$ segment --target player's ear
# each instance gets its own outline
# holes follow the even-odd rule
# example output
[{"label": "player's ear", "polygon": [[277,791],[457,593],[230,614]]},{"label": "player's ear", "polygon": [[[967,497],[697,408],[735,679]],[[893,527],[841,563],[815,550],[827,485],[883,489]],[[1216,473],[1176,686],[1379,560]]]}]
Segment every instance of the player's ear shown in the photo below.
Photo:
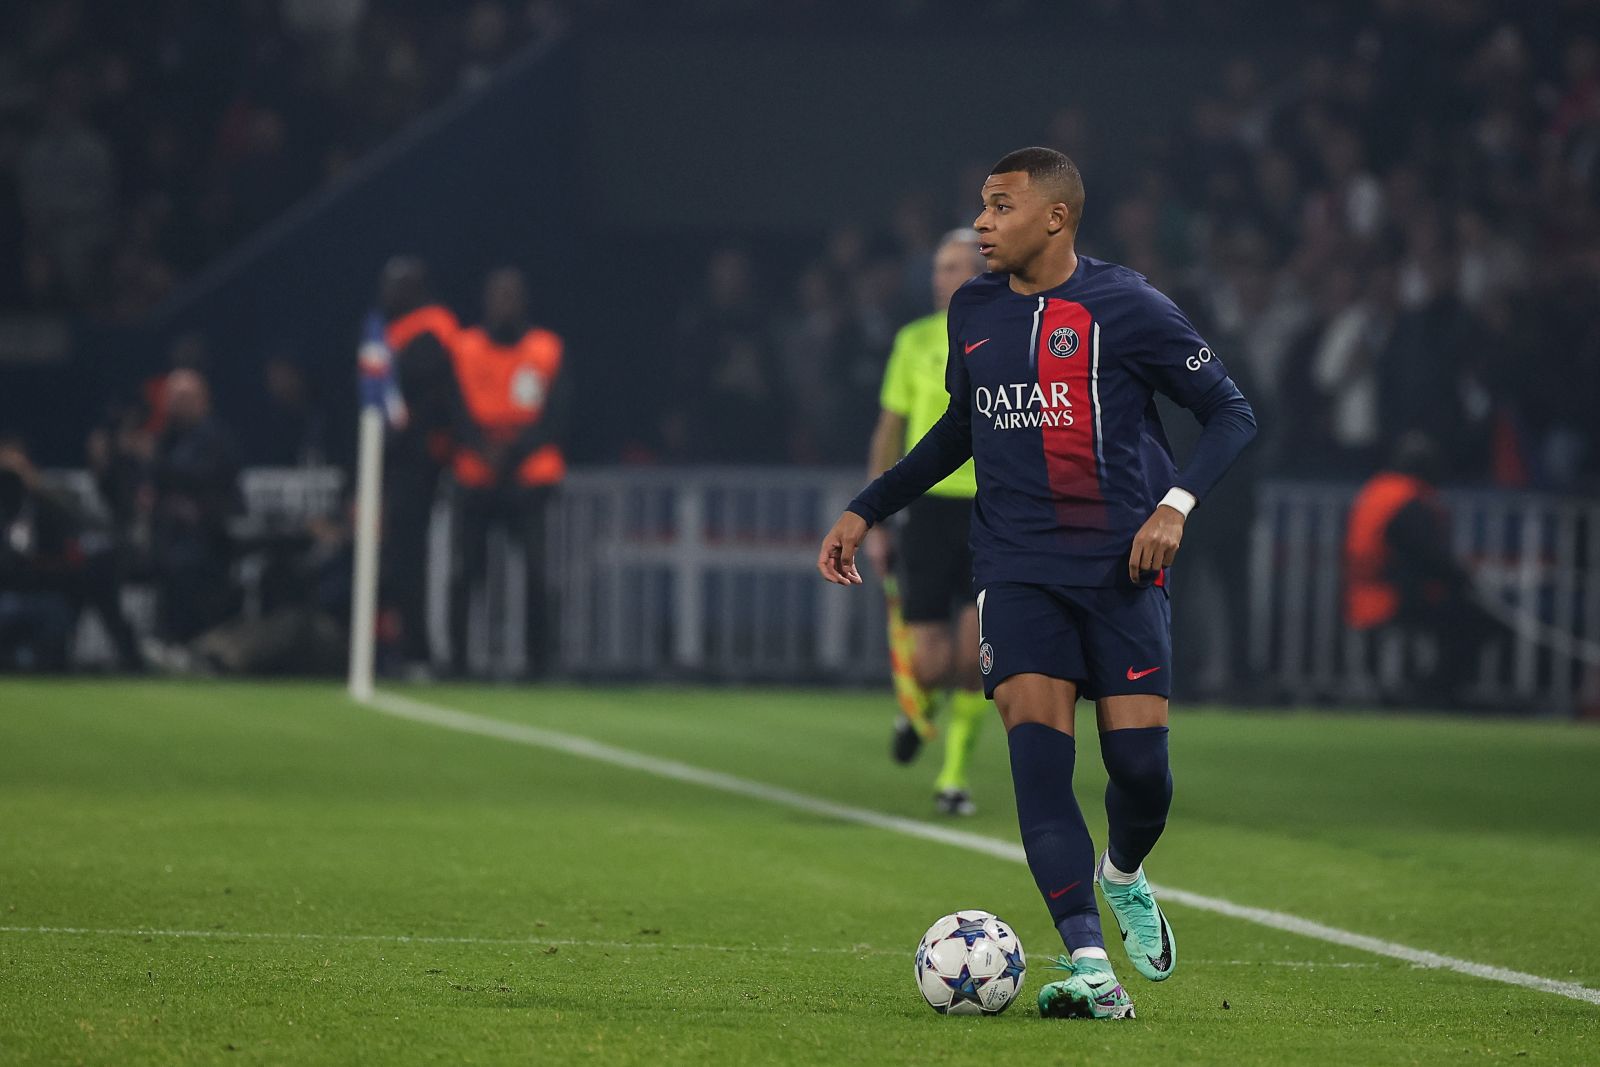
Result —
[{"label": "player's ear", "polygon": [[1069,228],[1071,220],[1070,211],[1065,203],[1057,203],[1052,205],[1047,217],[1047,231],[1052,236]]}]

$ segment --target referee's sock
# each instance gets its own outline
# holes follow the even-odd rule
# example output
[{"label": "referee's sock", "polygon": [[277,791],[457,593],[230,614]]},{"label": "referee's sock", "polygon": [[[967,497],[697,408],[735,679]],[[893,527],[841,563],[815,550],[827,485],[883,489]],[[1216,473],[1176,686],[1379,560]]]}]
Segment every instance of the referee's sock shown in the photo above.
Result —
[{"label": "referee's sock", "polygon": [[950,719],[945,729],[945,745],[943,766],[935,784],[936,791],[966,790],[968,765],[983,717],[988,713],[989,703],[982,692],[958,689],[951,692],[949,701]]},{"label": "referee's sock", "polygon": [[1008,738],[1019,825],[1030,870],[1069,952],[1104,957],[1104,942],[1094,890],[1095,851],[1071,785],[1075,759],[1074,737],[1040,723],[1023,722],[1010,729]]}]

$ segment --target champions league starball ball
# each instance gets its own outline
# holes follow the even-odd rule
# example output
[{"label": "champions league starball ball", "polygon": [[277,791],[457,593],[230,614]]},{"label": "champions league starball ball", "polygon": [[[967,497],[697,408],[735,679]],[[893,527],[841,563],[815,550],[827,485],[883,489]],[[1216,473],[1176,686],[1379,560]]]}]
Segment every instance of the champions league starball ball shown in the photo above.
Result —
[{"label": "champions league starball ball", "polygon": [[918,988],[927,1003],[940,1014],[996,1015],[1006,1010],[1023,984],[1026,965],[1021,943],[1009,926],[990,912],[970,908],[942,917],[927,930],[916,951],[915,976]]}]

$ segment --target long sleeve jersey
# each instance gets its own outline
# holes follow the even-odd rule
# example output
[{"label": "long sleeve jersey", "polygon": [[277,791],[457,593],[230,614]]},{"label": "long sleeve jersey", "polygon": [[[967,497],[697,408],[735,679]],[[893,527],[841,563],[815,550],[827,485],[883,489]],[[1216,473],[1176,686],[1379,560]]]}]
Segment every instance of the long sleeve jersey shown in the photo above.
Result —
[{"label": "long sleeve jersey", "polygon": [[[1126,580],[1126,563],[1134,536],[1169,489],[1178,486],[1202,500],[1255,435],[1255,416],[1219,359],[1176,306],[1141,275],[1122,266],[1081,256],[1074,274],[1061,286],[1029,296],[1012,291],[1006,274],[983,274],[958,290],[948,310],[947,410],[910,452],[853,500],[848,509],[873,524],[895,513],[972,457],[978,481],[971,530],[975,588],[999,581],[1105,587]],[[1153,399],[1158,390],[1192,412],[1204,427],[1193,454],[1181,472],[1177,468]]]}]

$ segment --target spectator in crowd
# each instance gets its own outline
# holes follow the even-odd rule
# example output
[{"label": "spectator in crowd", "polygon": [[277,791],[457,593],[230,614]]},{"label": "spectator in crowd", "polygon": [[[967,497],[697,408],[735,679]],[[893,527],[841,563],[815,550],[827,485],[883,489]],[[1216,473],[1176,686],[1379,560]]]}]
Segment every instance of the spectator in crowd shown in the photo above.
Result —
[{"label": "spectator in crowd", "polygon": [[150,467],[155,448],[155,437],[148,428],[149,417],[143,405],[135,403],[113,403],[108,406],[103,424],[90,432],[86,445],[87,465],[100,500],[110,518],[112,530],[120,551],[130,563],[148,557],[150,542],[150,518],[152,491],[150,484]]},{"label": "spectator in crowd", "polygon": [[770,329],[770,310],[762,299],[749,253],[729,245],[713,252],[707,265],[703,291],[686,303],[676,327],[672,363],[678,382],[661,417],[665,456],[681,462],[729,461],[738,456],[746,462],[776,462],[785,455],[785,411]]},{"label": "spectator in crowd", "polygon": [[122,609],[117,555],[108,532],[68,495],[50,487],[33,464],[21,439],[0,436],[0,668],[61,669],[68,667],[79,616],[86,607],[98,616],[112,642],[119,669],[138,672],[145,665],[134,632]]},{"label": "spectator in crowd", "polygon": [[57,75],[45,104],[43,126],[23,151],[19,167],[19,190],[29,245],[34,251],[35,291],[58,291],[81,304],[95,298],[96,272],[111,234],[116,178],[112,149],[106,138],[85,120],[87,88],[82,71],[68,67]]},{"label": "spectator in crowd", "polygon": [[547,581],[546,541],[550,501],[566,472],[563,444],[569,399],[563,374],[564,344],[558,335],[530,322],[526,281],[521,271],[508,266],[490,274],[484,287],[484,323],[461,332],[453,351],[464,406],[453,462],[457,493],[457,550],[450,605],[452,667],[459,676],[468,670],[468,609],[472,587],[487,580],[488,540],[491,529],[500,527],[523,552],[525,563],[525,653],[527,674],[538,678],[547,671],[555,613]]},{"label": "spectator in crowd", "polygon": [[309,466],[324,462],[326,455],[326,428],[322,412],[316,403],[301,366],[287,354],[279,353],[269,357],[263,368],[263,393],[255,421],[252,445],[248,459],[253,463],[271,466]]},{"label": "spectator in crowd", "polygon": [[192,665],[197,669],[226,674],[337,674],[345,668],[349,652],[348,631],[353,563],[351,522],[319,517],[307,523],[302,537],[295,538],[290,550],[274,552],[267,561],[261,581],[264,597],[259,616],[238,616],[209,629],[192,643]]},{"label": "spectator in crowd", "polygon": [[166,420],[151,460],[152,560],[157,587],[160,637],[168,643],[185,643],[237,610],[237,596],[230,576],[233,557],[229,520],[241,510],[236,453],[231,434],[213,413],[207,380],[195,369],[171,371],[165,388]]},{"label": "spectator in crowd", "polygon": [[505,6],[495,0],[478,0],[468,8],[463,29],[463,61],[458,78],[460,87],[465,90],[481,89],[505,60],[512,44],[512,20]]}]

